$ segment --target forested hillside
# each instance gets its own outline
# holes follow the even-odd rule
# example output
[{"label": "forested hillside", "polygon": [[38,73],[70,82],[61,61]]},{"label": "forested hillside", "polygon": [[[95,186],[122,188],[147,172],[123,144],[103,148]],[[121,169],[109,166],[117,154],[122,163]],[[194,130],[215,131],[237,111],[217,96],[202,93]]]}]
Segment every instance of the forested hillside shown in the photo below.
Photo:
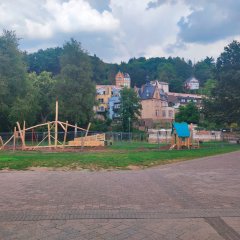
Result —
[{"label": "forested hillside", "polygon": [[114,84],[114,80],[115,75],[119,70],[130,74],[132,82],[132,87],[136,85],[139,87],[147,81],[156,79],[168,82],[170,86],[170,91],[179,92],[184,92],[183,84],[185,80],[193,75],[200,80],[200,93],[204,94],[208,96],[205,106],[203,110],[205,124],[213,123],[213,126],[222,126],[234,124],[239,126],[240,116],[240,104],[239,100],[240,92],[240,43],[235,41],[228,45],[215,63],[213,58],[209,57],[194,64],[179,57],[173,58],[172,57],[166,58],[160,57],[147,59],[143,57],[130,59],[127,63],[123,62],[120,64],[110,64],[104,62],[96,56],[90,56],[82,47],[78,41],[71,39],[61,46],[31,53],[24,52],[19,49],[19,40],[13,31],[4,31],[0,37],[0,132],[5,131],[11,131],[16,122],[25,120],[28,125],[40,122],[44,122],[52,120],[54,111],[54,103],[56,98],[60,100],[61,114],[61,118],[84,125],[94,117],[93,108],[95,104],[95,84]]},{"label": "forested hillside", "polygon": [[[161,81],[169,82],[171,91],[180,92],[184,92],[183,85],[185,80],[193,75],[200,80],[201,87],[203,87],[207,80],[214,78],[215,64],[214,59],[209,57],[193,65],[192,61],[187,61],[179,57],[173,58],[172,57],[166,58],[151,58],[147,59],[143,57],[139,58],[133,58],[128,61],[128,63],[123,62],[120,64],[113,64],[105,63],[95,55],[91,56],[85,53],[91,64],[93,73],[92,79],[97,84],[110,84],[114,83],[114,77],[118,70],[129,73],[132,81],[132,87],[136,85],[139,87],[146,82],[146,79],[152,80],[157,79]],[[62,48],[58,47],[56,48],[51,48],[44,50],[39,50],[38,52],[26,55],[26,58],[29,72],[35,72],[38,74],[44,71],[50,72],[54,75],[60,74],[60,60],[63,50]]]}]

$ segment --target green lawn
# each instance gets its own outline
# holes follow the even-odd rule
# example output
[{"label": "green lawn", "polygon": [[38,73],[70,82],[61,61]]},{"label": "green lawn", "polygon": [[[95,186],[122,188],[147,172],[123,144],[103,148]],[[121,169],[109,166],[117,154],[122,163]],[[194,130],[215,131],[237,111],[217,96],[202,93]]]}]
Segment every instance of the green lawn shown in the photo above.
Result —
[{"label": "green lawn", "polygon": [[189,150],[179,150],[181,151],[173,150],[172,151],[166,150],[158,150],[158,144],[138,143],[119,143],[107,148],[111,151],[92,153],[94,152],[88,152],[68,153],[64,152],[60,153],[32,152],[25,152],[19,151],[15,152],[9,151],[0,151],[0,169],[9,169],[24,170],[33,167],[63,168],[72,169],[76,169],[80,168],[87,169],[106,169],[110,168],[123,169],[128,169],[128,166],[136,166],[145,167],[179,161],[197,158],[230,152],[240,150],[240,145],[219,145],[219,147],[206,147],[209,145],[206,145],[199,149]]}]

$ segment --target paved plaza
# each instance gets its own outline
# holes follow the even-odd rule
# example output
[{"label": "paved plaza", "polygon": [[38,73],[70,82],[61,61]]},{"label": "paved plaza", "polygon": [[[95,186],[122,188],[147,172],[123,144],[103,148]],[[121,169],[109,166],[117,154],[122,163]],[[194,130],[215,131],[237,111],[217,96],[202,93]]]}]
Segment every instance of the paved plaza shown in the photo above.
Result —
[{"label": "paved plaza", "polygon": [[133,240],[149,239],[164,240],[240,240],[240,151],[227,154],[171,164],[142,170],[122,171],[100,171],[96,172],[86,171],[4,171],[0,172],[0,240],[48,240],[94,239],[101,240],[105,239],[114,240],[126,239]]}]

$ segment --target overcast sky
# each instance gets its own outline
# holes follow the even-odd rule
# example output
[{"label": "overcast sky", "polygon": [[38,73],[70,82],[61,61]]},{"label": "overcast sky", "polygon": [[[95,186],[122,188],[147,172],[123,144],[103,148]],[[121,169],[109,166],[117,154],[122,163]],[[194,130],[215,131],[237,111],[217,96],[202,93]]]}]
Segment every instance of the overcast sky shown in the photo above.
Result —
[{"label": "overcast sky", "polygon": [[81,42],[84,49],[88,51],[91,55],[95,54],[106,62],[114,62],[127,61],[133,57],[159,57],[178,56],[197,61],[208,56],[218,57],[223,50],[224,46],[228,45],[233,39],[240,40],[240,0],[119,0],[0,0],[0,29],[15,30],[18,36],[22,38],[20,48],[31,52],[50,47],[60,46],[72,37]]}]

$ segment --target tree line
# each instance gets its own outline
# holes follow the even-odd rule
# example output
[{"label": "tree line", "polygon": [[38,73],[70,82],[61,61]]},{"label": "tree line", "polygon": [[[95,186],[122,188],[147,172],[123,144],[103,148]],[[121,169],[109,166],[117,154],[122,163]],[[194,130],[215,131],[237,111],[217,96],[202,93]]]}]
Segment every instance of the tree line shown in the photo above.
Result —
[{"label": "tree line", "polygon": [[87,54],[82,48],[80,43],[73,39],[65,43],[61,49],[56,48],[53,52],[61,52],[57,59],[59,66],[56,67],[56,63],[52,60],[52,65],[43,61],[46,67],[53,67],[55,72],[51,72],[50,69],[43,69],[36,71],[30,71],[28,63],[29,59],[29,55],[19,49],[19,40],[14,32],[5,30],[0,38],[0,131],[11,131],[17,120],[23,122],[25,119],[27,125],[53,120],[54,116],[54,107],[56,98],[59,99],[61,109],[60,114],[60,118],[67,120],[74,123],[78,123],[84,126],[93,118],[93,107],[95,103],[95,84],[92,78],[93,74],[92,66],[89,58]]},{"label": "tree line", "polygon": [[132,86],[140,86],[150,80],[156,79],[170,83],[170,91],[179,92],[187,91],[184,87],[184,82],[188,77],[195,76],[200,82],[200,93],[208,96],[204,101],[204,106],[201,113],[204,117],[202,122],[206,125],[221,126],[234,124],[240,126],[240,80],[240,43],[236,41],[225,47],[224,51],[216,61],[212,58],[208,57],[194,64],[179,57],[159,58],[132,58],[127,63],[113,64],[105,63],[95,55],[91,56],[84,50],[78,41],[71,39],[61,47],[41,49],[34,53],[22,52],[19,47],[19,40],[14,32],[5,30],[0,37],[0,131],[11,131],[16,122],[26,120],[27,125],[53,120],[55,99],[58,98],[61,105],[60,117],[65,120],[85,126],[90,121],[94,118],[93,106],[95,105],[95,84],[115,84],[115,75],[119,70],[130,73]]}]

